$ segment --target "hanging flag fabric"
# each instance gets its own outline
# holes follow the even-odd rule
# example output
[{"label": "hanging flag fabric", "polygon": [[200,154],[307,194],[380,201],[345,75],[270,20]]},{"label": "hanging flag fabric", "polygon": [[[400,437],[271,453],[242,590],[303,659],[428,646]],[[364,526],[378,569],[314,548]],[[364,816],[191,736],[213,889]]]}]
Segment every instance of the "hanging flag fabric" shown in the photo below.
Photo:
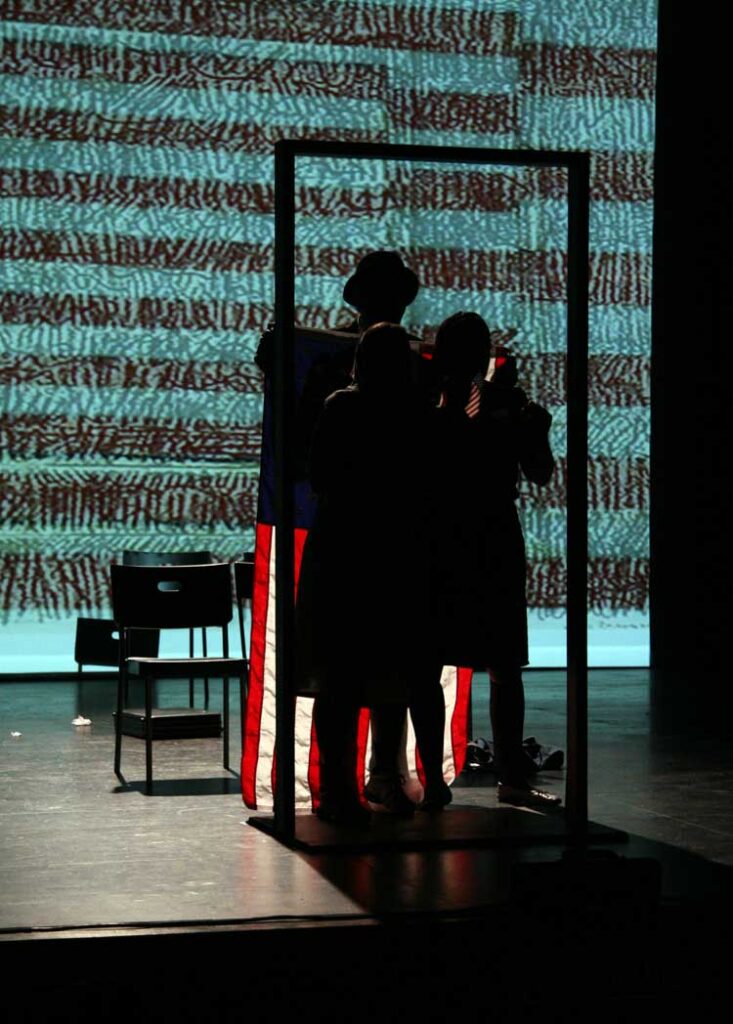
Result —
[{"label": "hanging flag fabric", "polygon": [[[275,736],[276,706],[275,659],[276,644],[275,613],[276,566],[275,561],[274,450],[272,389],[270,379],[265,381],[262,447],[255,550],[249,692],[244,713],[244,739],[241,770],[243,798],[249,808],[260,810],[272,809],[275,772]],[[306,421],[309,381],[329,372],[329,367],[347,366],[357,338],[351,333],[297,329],[295,338],[296,390],[299,412],[295,424]],[[462,771],[466,753],[468,703],[472,670],[446,666],[441,676],[446,705],[446,726],[444,746],[444,776],[449,783]],[[298,809],[310,808],[318,798],[319,779],[317,746],[312,720],[312,699],[298,697],[296,701],[295,734],[295,798]],[[295,579],[297,584],[303,547],[316,510],[316,498],[305,478],[295,483]],[[359,722],[357,770],[362,789],[370,746],[368,709],[363,710]],[[414,732],[408,717],[406,771],[415,777],[419,771]],[[296,465],[300,466],[302,439],[296,441]]]}]

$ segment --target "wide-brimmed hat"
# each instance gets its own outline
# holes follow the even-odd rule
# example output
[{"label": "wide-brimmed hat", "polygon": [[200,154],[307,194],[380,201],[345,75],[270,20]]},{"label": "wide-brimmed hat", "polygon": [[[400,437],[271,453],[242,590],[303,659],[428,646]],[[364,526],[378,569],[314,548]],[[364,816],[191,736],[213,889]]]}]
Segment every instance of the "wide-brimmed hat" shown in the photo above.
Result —
[{"label": "wide-brimmed hat", "polygon": [[388,305],[392,303],[407,307],[415,298],[419,289],[419,282],[416,274],[405,265],[396,251],[377,250],[367,254],[360,260],[354,273],[346,282],[343,292],[344,302],[360,311],[375,305],[375,299],[379,305]]}]

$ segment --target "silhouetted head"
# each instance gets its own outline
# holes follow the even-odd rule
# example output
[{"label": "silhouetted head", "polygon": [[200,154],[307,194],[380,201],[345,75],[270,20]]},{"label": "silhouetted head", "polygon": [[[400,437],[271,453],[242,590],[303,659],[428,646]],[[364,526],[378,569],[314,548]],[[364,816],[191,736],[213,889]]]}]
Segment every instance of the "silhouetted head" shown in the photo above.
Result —
[{"label": "silhouetted head", "polygon": [[399,323],[407,307],[415,298],[419,289],[418,277],[403,262],[398,253],[393,251],[377,250],[367,254],[360,260],[354,273],[347,281],[343,291],[344,301],[359,311],[362,328],[381,322]]},{"label": "silhouetted head", "polygon": [[409,337],[405,329],[394,323],[380,322],[367,329],[358,344],[355,355],[354,380],[360,391],[367,394],[388,397],[409,388],[411,381],[411,357]]},{"label": "silhouetted head", "polygon": [[477,313],[462,311],[452,315],[441,324],[436,335],[434,363],[439,380],[469,381],[479,374],[483,376],[487,372],[491,350],[491,337],[489,329],[484,320]]}]

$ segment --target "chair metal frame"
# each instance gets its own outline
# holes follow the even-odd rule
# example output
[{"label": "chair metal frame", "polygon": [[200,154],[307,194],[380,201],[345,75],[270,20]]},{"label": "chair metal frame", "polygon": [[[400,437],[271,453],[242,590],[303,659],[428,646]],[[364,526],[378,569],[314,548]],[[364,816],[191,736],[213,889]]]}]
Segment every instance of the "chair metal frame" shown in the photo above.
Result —
[{"label": "chair metal frame", "polygon": [[[124,731],[123,721],[129,676],[141,677],[145,683],[144,736],[146,747],[146,792],[152,792],[152,745],[155,740],[153,728],[152,685],[159,678],[184,678],[221,676],[223,685],[223,767],[229,771],[229,678],[238,675],[240,683],[240,700],[243,706],[247,665],[245,658],[232,658],[229,654],[228,625],[233,615],[231,592],[232,577],[229,563],[147,566],[115,565],[111,566],[113,614],[120,633],[120,653],[115,730],[114,772],[121,780],[121,750]],[[188,629],[201,627],[220,627],[222,637],[222,657],[167,658],[134,656],[130,652],[130,634],[135,629]]]},{"label": "chair metal frame", "polygon": [[[162,552],[147,550],[125,549],[122,554],[122,564],[127,565],[148,566],[210,564],[216,560],[209,551],[188,551]],[[195,652],[194,629],[189,629],[189,657],[193,658]],[[204,677],[204,707],[208,709],[209,703],[209,679]],[[202,656],[207,657],[207,637],[205,627],[201,630],[202,648]],[[194,679],[189,679],[189,707],[194,708]]]}]

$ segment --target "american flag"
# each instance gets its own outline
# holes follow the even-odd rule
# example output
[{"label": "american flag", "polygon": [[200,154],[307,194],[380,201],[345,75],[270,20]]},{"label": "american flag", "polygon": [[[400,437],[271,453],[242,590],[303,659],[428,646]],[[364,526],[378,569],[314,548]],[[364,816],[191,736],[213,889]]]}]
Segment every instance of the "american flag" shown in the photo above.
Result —
[{"label": "american flag", "polygon": [[[656,5],[650,0],[255,0],[246,3],[170,0],[1,0],[0,243],[2,255],[0,469],[0,608],[6,620],[64,618],[108,609],[108,565],[124,547],[205,548],[232,558],[253,546],[262,422],[262,377],[251,362],[256,341],[273,308],[273,144],[279,137],[590,150],[592,155],[589,510],[591,611],[611,627],[630,611],[646,613],[648,601],[648,478],[649,322]],[[517,356],[521,386],[551,411],[558,472],[544,492],[527,486],[520,497],[529,557],[529,604],[549,616],[561,613],[565,598],[564,176],[556,170],[419,166],[302,160],[297,170],[297,319],[308,328],[334,328],[344,316],[340,289],[359,256],[372,247],[397,249],[423,284],[405,326],[429,340],[441,319],[460,308],[476,309]]]},{"label": "american flag", "polygon": [[[245,718],[241,777],[245,802],[254,809],[271,808],[274,790],[276,685],[275,652],[276,648],[275,607],[276,564],[275,555],[274,441],[272,425],[271,387],[268,380],[265,389],[263,438],[254,570],[249,685]],[[446,706],[446,721],[444,741],[444,775],[449,782],[463,769],[467,740],[467,714],[472,672],[466,669],[446,666],[443,671],[442,682]],[[297,698],[295,734],[295,805],[305,806],[318,799],[319,787],[318,752],[312,725],[312,698]],[[356,336],[339,332],[298,330],[295,337],[296,367],[296,393],[299,397],[310,369],[314,364],[355,346]],[[297,585],[304,543],[315,514],[317,500],[307,481],[300,479],[295,487],[295,576]],[[363,708],[360,718],[357,740],[357,765],[359,784],[363,787],[370,750],[369,711]],[[404,775],[415,780],[419,775],[420,767],[412,724],[408,718],[405,754]],[[345,552],[344,571],[348,571],[348,560]]]}]

